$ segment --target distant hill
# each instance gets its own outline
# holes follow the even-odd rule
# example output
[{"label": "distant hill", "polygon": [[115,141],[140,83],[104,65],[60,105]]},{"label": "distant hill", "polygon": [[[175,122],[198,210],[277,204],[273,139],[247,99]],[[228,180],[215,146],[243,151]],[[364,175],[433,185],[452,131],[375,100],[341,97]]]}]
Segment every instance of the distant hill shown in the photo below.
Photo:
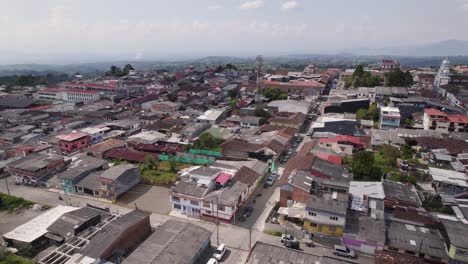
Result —
[{"label": "distant hill", "polygon": [[344,52],[359,55],[375,56],[379,55],[400,56],[464,56],[468,56],[468,41],[460,40],[448,40],[444,41],[419,45],[404,46],[400,46],[383,48],[359,48],[351,49],[343,51]]}]

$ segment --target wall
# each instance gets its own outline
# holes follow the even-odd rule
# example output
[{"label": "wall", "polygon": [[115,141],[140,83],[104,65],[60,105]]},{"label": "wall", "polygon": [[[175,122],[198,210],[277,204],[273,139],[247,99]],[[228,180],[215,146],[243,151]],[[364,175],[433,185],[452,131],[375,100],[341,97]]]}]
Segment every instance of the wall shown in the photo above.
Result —
[{"label": "wall", "polygon": [[300,230],[293,228],[289,228],[278,224],[274,224],[269,222],[265,222],[264,229],[264,231],[268,230],[270,231],[274,231],[291,234],[292,235],[297,238],[300,239],[304,238],[304,232],[301,230]]},{"label": "wall", "polygon": [[305,229],[313,233],[319,233],[331,236],[341,236],[343,233],[343,227],[316,223],[315,227],[312,225],[314,224],[309,221],[311,220],[304,220],[304,229]]}]

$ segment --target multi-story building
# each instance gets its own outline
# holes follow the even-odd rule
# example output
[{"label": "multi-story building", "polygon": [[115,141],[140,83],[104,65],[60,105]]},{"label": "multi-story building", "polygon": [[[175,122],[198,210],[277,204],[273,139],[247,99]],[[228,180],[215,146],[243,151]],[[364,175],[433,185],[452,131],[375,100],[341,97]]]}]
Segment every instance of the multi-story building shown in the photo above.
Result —
[{"label": "multi-story building", "polygon": [[60,150],[65,153],[71,153],[82,149],[88,147],[91,140],[91,138],[87,133],[81,132],[75,132],[77,133],[66,134],[62,134],[55,137],[59,140],[58,145]]},{"label": "multi-story building", "polygon": [[93,126],[95,127],[90,127],[82,129],[81,128],[81,132],[85,133],[89,135],[90,135],[91,141],[90,139],[90,144],[93,145],[103,141],[104,138],[106,133],[107,132],[111,130],[110,128],[103,126]]},{"label": "multi-story building", "polygon": [[395,128],[399,127],[401,117],[399,108],[395,107],[381,107],[380,112],[380,127],[381,129],[390,128]]},{"label": "multi-story building", "polygon": [[81,102],[94,102],[100,100],[100,93],[97,91],[93,91],[74,89],[44,89],[46,90],[41,90],[36,93],[35,98],[42,100],[60,101]]},{"label": "multi-story building", "polygon": [[468,117],[461,115],[450,115],[440,111],[436,109],[429,108],[424,110],[423,120],[423,124],[424,130],[435,130],[443,133],[456,132],[468,132]]}]

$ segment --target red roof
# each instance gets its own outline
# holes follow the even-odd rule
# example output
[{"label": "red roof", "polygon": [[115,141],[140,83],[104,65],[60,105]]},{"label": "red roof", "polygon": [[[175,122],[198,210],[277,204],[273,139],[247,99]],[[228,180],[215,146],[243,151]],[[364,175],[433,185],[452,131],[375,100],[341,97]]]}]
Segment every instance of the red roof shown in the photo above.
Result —
[{"label": "red roof", "polygon": [[458,123],[468,123],[468,118],[467,116],[459,115],[450,115],[448,117],[447,115],[447,119],[451,122]]},{"label": "red roof", "polygon": [[41,92],[53,93],[70,92],[81,93],[90,94],[96,94],[100,93],[97,91],[93,91],[77,89],[46,89],[38,91]]},{"label": "red roof", "polygon": [[319,141],[319,142],[324,143],[341,142],[343,141],[350,142],[357,145],[364,145],[364,143],[360,141],[361,140],[357,138],[352,136],[340,135],[338,135],[334,138],[321,138]]},{"label": "red roof", "polygon": [[217,183],[224,184],[229,181],[232,177],[232,175],[225,173],[220,173],[216,178],[215,180]]},{"label": "red roof", "polygon": [[424,109],[424,112],[429,115],[445,116],[448,115],[436,109],[432,108],[426,108],[428,109]]},{"label": "red roof", "polygon": [[336,164],[341,165],[342,163],[342,157],[338,156],[331,155],[322,153],[319,153],[315,155],[321,159],[327,160]]},{"label": "red roof", "polygon": [[77,133],[65,134],[61,134],[55,137],[58,138],[59,140],[68,141],[74,141],[84,137],[87,137],[88,135],[87,133],[81,132],[75,132]]}]

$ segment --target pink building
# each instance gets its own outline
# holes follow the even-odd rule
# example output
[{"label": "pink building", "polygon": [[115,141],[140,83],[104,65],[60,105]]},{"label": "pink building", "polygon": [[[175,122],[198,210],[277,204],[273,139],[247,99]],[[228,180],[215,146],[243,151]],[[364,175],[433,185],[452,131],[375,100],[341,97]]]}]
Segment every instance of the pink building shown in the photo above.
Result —
[{"label": "pink building", "polygon": [[67,134],[63,134],[56,136],[59,140],[58,145],[60,150],[65,153],[69,153],[80,150],[89,146],[91,138],[90,137],[87,133],[79,132],[74,132],[76,133]]}]

